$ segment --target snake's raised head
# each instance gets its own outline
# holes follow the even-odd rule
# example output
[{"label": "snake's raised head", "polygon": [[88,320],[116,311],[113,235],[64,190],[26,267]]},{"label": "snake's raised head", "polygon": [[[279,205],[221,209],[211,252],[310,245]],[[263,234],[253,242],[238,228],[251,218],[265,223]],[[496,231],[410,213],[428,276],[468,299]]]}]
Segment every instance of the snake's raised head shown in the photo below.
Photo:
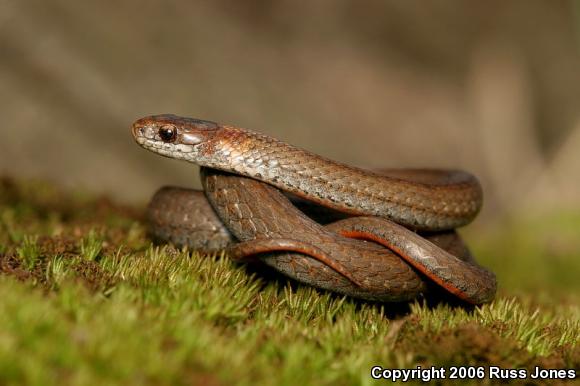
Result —
[{"label": "snake's raised head", "polygon": [[188,160],[192,162],[200,161],[199,157],[203,155],[205,146],[214,136],[220,127],[217,123],[214,122],[182,117],[168,114],[151,116],[142,118],[133,123],[132,128],[132,133],[135,141],[145,148],[156,153],[169,157]]}]

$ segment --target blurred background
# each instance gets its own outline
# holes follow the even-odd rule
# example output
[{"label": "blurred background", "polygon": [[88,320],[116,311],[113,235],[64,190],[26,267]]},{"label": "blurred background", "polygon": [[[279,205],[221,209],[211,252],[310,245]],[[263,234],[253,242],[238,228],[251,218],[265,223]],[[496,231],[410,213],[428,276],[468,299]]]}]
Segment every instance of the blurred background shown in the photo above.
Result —
[{"label": "blurred background", "polygon": [[144,1],[0,0],[0,175],[56,181],[60,185],[107,194],[121,202],[143,204],[161,184],[199,186],[196,167],[156,156],[135,145],[128,130],[132,122],[143,115],[172,113],[237,125],[263,132],[325,156],[361,167],[446,167],[467,169],[481,178],[487,198],[481,224],[524,213],[578,212],[580,201],[580,3],[572,1],[444,1],[432,2],[323,0],[319,1]]}]

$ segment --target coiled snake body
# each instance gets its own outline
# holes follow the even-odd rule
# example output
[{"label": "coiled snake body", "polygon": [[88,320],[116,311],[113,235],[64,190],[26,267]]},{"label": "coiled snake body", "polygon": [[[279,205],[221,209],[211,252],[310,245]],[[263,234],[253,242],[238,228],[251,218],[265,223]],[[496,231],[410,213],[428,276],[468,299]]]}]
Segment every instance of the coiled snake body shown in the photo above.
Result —
[{"label": "coiled snake body", "polygon": [[[202,166],[202,182],[206,199],[198,192],[177,188],[162,188],[150,203],[149,215],[153,235],[178,244],[208,250],[229,248],[229,255],[238,260],[256,258],[299,281],[359,298],[387,301],[409,300],[426,291],[428,281],[433,281],[465,301],[475,304],[491,301],[495,295],[496,283],[493,273],[477,265],[453,229],[469,223],[480,210],[482,199],[481,186],[471,174],[457,171],[411,170],[392,170],[379,174],[335,162],[253,131],[206,121],[169,115],[159,115],[140,119],[133,124],[132,133],[138,145],[167,157],[185,160]],[[323,227],[297,209],[279,189],[338,212],[353,215]]]}]

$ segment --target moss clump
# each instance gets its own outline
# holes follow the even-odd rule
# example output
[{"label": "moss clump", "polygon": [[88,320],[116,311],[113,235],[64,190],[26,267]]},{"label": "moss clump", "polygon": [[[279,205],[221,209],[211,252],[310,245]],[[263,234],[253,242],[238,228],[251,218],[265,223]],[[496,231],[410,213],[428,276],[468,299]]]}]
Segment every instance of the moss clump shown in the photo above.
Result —
[{"label": "moss clump", "polygon": [[[371,383],[370,370],[373,365],[410,368],[416,366],[495,365],[507,368],[580,368],[580,352],[577,342],[580,331],[580,312],[576,296],[561,291],[562,285],[550,274],[542,278],[544,292],[517,290],[518,286],[504,286],[495,302],[473,310],[444,304],[433,306],[416,303],[397,305],[365,303],[325,293],[234,263],[224,256],[208,256],[151,244],[141,221],[142,208],[118,206],[104,198],[91,198],[63,192],[49,185],[0,179],[0,380],[0,384],[156,384],[178,385],[183,384],[346,385]],[[487,235],[487,244],[480,240],[477,254],[502,277],[521,267],[508,264],[493,266],[494,244],[499,255],[505,247],[503,236]],[[516,239],[522,244],[511,248],[526,250],[525,243],[538,243],[521,237],[518,226]],[[534,258],[535,269],[542,270],[552,262]]]}]

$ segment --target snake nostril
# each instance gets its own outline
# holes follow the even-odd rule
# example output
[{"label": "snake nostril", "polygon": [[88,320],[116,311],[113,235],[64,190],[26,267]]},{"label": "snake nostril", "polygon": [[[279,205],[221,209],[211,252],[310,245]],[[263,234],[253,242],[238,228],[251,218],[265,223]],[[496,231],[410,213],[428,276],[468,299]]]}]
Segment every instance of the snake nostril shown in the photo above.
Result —
[{"label": "snake nostril", "polygon": [[137,122],[133,123],[131,130],[133,135],[135,138],[139,137],[143,137],[145,133],[145,130],[143,124],[142,126],[138,120]]}]

